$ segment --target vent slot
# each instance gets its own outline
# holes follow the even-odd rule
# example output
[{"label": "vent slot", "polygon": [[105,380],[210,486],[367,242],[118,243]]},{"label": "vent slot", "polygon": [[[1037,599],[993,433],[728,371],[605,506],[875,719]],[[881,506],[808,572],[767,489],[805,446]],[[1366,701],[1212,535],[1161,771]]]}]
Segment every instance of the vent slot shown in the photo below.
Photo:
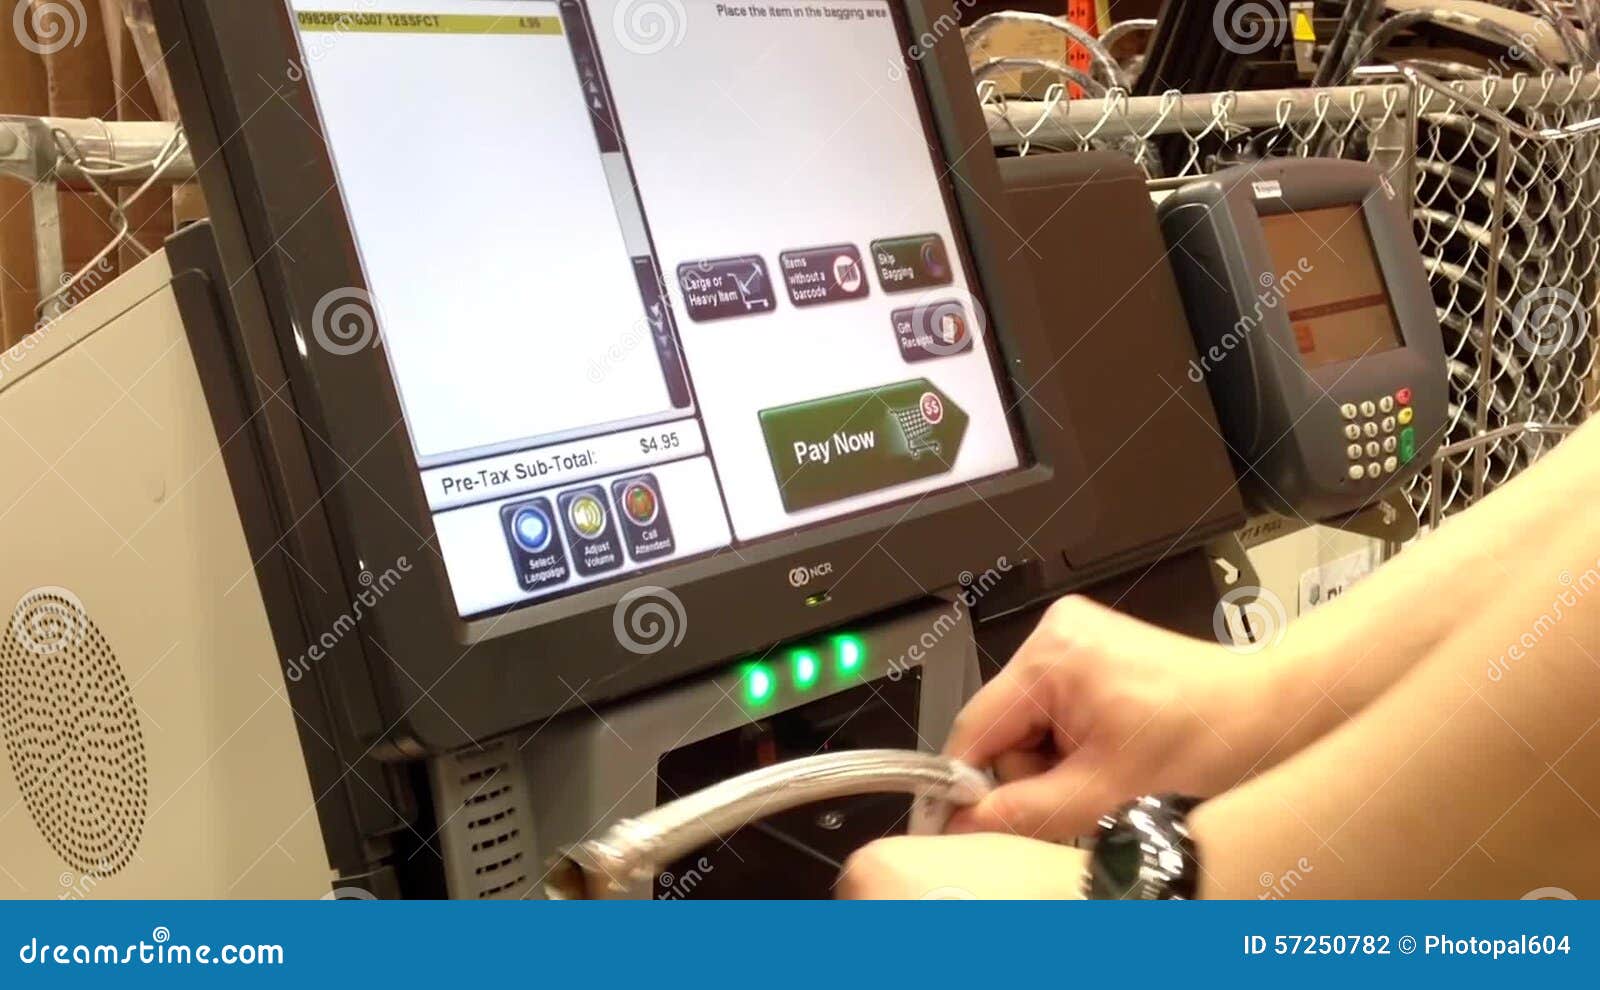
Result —
[{"label": "vent slot", "polygon": [[478,750],[463,751],[439,760],[434,767],[435,786],[439,791],[439,814],[447,816],[440,835],[449,868],[452,897],[491,899],[517,898],[534,894],[539,874],[527,838],[530,833],[518,752],[508,742],[498,741]]}]

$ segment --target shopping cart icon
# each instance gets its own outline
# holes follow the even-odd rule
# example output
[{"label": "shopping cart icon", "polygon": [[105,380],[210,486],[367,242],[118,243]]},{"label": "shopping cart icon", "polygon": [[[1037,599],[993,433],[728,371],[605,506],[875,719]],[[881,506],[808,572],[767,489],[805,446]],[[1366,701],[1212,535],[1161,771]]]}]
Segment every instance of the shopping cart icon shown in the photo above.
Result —
[{"label": "shopping cart icon", "polygon": [[890,414],[901,433],[913,459],[917,459],[924,453],[931,453],[938,457],[942,449],[939,441],[933,438],[934,424],[929,422],[921,406],[890,408]]}]

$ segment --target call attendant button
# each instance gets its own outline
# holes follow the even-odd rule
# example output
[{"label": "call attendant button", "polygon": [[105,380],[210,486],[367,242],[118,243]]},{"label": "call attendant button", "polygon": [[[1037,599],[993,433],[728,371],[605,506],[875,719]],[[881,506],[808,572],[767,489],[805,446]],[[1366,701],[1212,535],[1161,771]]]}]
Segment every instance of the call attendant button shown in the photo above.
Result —
[{"label": "call attendant button", "polygon": [[622,553],[603,489],[593,486],[563,493],[557,501],[573,548],[574,565],[581,577],[616,569],[624,563]]},{"label": "call attendant button", "polygon": [[657,479],[652,473],[616,480],[611,485],[612,494],[619,508],[621,524],[621,537],[631,558],[639,562],[670,556],[675,550],[674,538]]},{"label": "call attendant button", "polygon": [[759,419],[784,508],[793,512],[949,472],[957,458],[970,417],[927,379],[917,379],[760,411]]},{"label": "call attendant button", "polygon": [[554,523],[554,515],[548,500],[541,497],[510,503],[501,508],[502,523],[519,586],[525,593],[565,583],[570,575],[570,569],[562,542]]}]

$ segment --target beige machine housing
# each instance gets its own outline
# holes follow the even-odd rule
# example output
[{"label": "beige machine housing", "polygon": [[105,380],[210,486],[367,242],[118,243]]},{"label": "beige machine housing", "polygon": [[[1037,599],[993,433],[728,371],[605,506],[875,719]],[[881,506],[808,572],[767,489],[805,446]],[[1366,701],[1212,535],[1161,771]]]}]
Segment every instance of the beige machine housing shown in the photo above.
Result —
[{"label": "beige machine housing", "polygon": [[0,609],[0,720],[6,753],[0,790],[0,896],[15,898],[317,898],[329,893],[331,875],[291,708],[220,448],[173,290],[174,276],[164,251],[153,256],[0,358]]}]

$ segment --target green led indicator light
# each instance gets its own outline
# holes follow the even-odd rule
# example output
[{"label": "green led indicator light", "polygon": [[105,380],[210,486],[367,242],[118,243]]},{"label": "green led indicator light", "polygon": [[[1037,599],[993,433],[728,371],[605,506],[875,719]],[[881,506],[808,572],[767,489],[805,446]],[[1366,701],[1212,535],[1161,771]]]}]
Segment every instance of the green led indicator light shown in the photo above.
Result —
[{"label": "green led indicator light", "polygon": [[852,674],[858,671],[861,667],[865,658],[865,649],[861,640],[854,636],[840,636],[835,638],[834,642],[838,668],[842,674]]},{"label": "green led indicator light", "polygon": [[775,680],[770,672],[766,667],[759,665],[751,665],[745,675],[745,691],[748,701],[753,704],[761,704],[771,699],[775,689]]},{"label": "green led indicator light", "polygon": [[821,665],[815,653],[809,650],[799,650],[792,653],[793,673],[794,681],[797,686],[803,689],[812,687],[817,681]]}]

